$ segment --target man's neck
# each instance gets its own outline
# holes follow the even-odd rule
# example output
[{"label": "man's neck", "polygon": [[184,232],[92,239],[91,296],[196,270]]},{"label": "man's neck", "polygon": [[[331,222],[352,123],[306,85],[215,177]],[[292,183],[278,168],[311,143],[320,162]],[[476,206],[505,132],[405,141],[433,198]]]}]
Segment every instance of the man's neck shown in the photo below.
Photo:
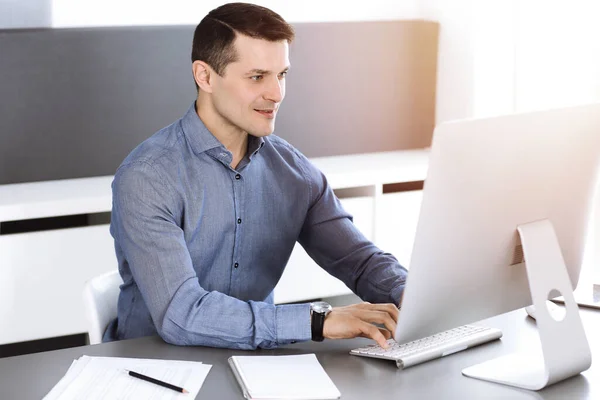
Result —
[{"label": "man's neck", "polygon": [[204,104],[198,99],[196,102],[196,111],[199,117],[208,130],[226,147],[226,149],[232,153],[232,159],[231,166],[234,170],[247,153],[248,143],[248,133],[230,125],[226,125],[222,119],[217,117],[216,111],[210,108],[212,106]]}]

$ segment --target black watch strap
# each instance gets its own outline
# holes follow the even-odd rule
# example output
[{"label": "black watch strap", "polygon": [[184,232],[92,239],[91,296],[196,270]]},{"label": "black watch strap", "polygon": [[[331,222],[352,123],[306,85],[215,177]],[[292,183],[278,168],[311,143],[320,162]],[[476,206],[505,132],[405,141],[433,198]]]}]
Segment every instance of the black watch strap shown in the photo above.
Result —
[{"label": "black watch strap", "polygon": [[311,328],[312,340],[315,341],[320,342],[324,340],[323,333],[324,323],[326,314],[323,312],[317,312],[313,311],[311,318]]}]

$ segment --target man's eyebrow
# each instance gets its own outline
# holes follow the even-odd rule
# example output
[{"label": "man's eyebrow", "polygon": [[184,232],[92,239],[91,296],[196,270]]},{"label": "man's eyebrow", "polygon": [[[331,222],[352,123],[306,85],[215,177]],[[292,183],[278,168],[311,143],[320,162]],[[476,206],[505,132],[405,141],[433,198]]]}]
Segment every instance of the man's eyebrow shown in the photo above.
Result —
[{"label": "man's eyebrow", "polygon": [[247,74],[251,74],[266,75],[270,73],[270,71],[259,69],[253,69],[248,72],[247,73]]},{"label": "man's eyebrow", "polygon": [[[253,69],[248,72],[247,71],[247,75],[267,75],[271,73],[271,71],[260,69]],[[288,66],[281,72],[287,72],[290,68],[290,66]]]}]

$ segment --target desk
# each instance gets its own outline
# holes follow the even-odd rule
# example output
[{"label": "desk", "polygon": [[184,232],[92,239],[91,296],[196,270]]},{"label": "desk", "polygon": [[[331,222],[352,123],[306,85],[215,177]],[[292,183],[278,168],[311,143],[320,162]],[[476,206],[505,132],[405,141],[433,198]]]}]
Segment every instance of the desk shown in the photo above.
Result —
[{"label": "desk", "polygon": [[462,368],[514,351],[527,348],[538,337],[535,324],[522,309],[483,321],[482,324],[499,328],[505,333],[502,339],[485,345],[403,370],[398,370],[393,362],[350,356],[347,352],[366,343],[366,339],[331,341],[320,343],[309,342],[292,345],[280,349],[251,352],[195,347],[188,348],[167,345],[158,336],[0,359],[0,399],[40,399],[55,385],[64,374],[73,360],[83,355],[173,359],[202,361],[213,366],[197,398],[202,399],[244,399],[227,362],[227,357],[236,354],[276,355],[315,352],[319,360],[341,392],[343,400],[436,398],[469,399],[600,399],[600,358],[600,312],[591,310],[581,310],[583,322],[595,359],[591,368],[580,375],[554,385],[539,392],[532,392],[468,378],[461,375]]}]

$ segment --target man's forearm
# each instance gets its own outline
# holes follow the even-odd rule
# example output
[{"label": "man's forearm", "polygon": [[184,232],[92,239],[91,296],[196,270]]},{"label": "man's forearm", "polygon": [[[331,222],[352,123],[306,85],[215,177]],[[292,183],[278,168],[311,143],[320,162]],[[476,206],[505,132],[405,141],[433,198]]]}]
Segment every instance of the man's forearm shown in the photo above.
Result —
[{"label": "man's forearm", "polygon": [[243,349],[272,348],[286,344],[311,339],[309,304],[275,305],[263,302],[245,302],[218,292],[208,292],[198,301],[189,301],[198,297],[197,283],[190,281],[185,283],[175,296],[166,312],[158,333],[167,342],[179,345],[198,345],[214,347]]}]

